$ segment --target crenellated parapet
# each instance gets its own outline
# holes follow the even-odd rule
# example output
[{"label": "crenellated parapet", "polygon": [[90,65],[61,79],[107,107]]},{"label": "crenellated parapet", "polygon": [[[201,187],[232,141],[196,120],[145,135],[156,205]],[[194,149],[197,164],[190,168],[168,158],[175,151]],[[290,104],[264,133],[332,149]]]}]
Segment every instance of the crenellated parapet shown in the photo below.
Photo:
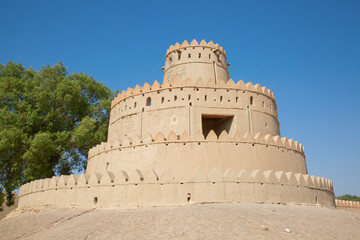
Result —
[{"label": "crenellated parapet", "polygon": [[148,134],[143,138],[139,136],[131,137],[127,136],[122,139],[109,142],[102,142],[101,144],[97,145],[89,150],[88,158],[90,159],[96,155],[105,152],[113,150],[119,150],[123,148],[132,148],[144,145],[177,143],[184,144],[193,142],[198,143],[216,142],[217,143],[245,143],[253,145],[257,144],[264,145],[268,147],[271,146],[277,148],[294,151],[304,155],[304,146],[297,141],[285,137],[266,135],[265,136],[260,132],[253,135],[252,133],[248,132],[242,135],[237,131],[230,137],[225,130],[219,137],[212,131],[205,137],[201,132],[197,132],[194,136],[190,136],[186,130],[181,135],[177,135],[172,131],[167,137],[162,132],[158,132],[155,136]]},{"label": "crenellated parapet", "polygon": [[225,53],[225,51],[223,47],[219,47],[221,46],[217,43],[215,45],[213,41],[209,41],[207,44],[205,40],[201,40],[200,45],[194,38],[189,45],[188,40],[184,40],[182,44],[179,44],[178,42],[174,45],[170,45],[166,53],[166,56],[170,53],[174,51],[176,52],[176,51],[190,47],[198,47],[214,49],[223,53],[224,55]]},{"label": "crenellated parapet", "polygon": [[289,172],[257,169],[252,171],[227,169],[223,172],[215,168],[206,173],[200,169],[195,169],[189,173],[180,170],[175,173],[167,169],[160,172],[152,169],[145,172],[138,169],[127,171],[121,170],[115,173],[109,171],[101,172],[85,173],[78,175],[63,176],[37,180],[24,185],[20,189],[20,196],[19,207],[32,207],[45,205],[67,207],[112,207],[116,206],[127,207],[162,206],[172,206],[199,203],[226,202],[247,202],[294,203],[317,204],[329,207],[334,207],[334,199],[329,198],[333,191],[333,184],[330,180],[305,174],[296,174]]},{"label": "crenellated parapet", "polygon": [[[256,94],[260,94],[265,96],[271,99],[275,102],[275,97],[272,91],[266,87],[262,87],[258,84],[254,84],[251,82],[245,83],[241,80],[236,83],[231,79],[226,83],[224,81],[220,81],[215,84],[211,78],[205,81],[201,78],[195,80],[188,78],[183,82],[178,81],[180,80],[174,80],[171,84],[166,78],[161,85],[157,80],[151,85],[147,83],[144,84],[143,87],[137,85],[133,88],[129,88],[123,91],[115,97],[111,104],[111,108],[112,108],[121,101],[122,101],[135,96],[153,92],[158,92],[162,90],[170,90],[178,88],[184,89],[185,88],[201,88],[220,89],[240,91],[245,91]],[[276,105],[272,106],[276,109]]]}]

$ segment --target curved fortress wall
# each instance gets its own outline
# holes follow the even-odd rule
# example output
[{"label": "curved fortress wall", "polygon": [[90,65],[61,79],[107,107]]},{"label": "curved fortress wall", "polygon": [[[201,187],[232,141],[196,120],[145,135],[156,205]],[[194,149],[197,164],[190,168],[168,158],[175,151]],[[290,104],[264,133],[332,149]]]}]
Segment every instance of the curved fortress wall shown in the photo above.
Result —
[{"label": "curved fortress wall", "polygon": [[211,131],[206,138],[199,132],[191,138],[185,130],[179,137],[172,131],[166,138],[160,131],[153,137],[149,134],[142,139],[138,137],[134,138],[124,137],[121,141],[105,142],[90,150],[87,168],[87,172],[102,171],[111,171],[116,172],[120,170],[124,170],[129,171],[133,169],[156,169],[162,171],[166,169],[171,169],[176,172],[179,169],[190,173],[193,169],[200,168],[207,174],[214,168],[224,171],[229,168],[239,171],[241,169],[255,170],[256,169],[271,169],[277,171],[290,171],[296,173],[307,174],[304,152],[303,146],[294,140],[270,135],[263,136],[260,132],[254,136],[249,132],[244,135],[235,132],[234,136],[229,136],[224,130],[218,139],[214,131]]},{"label": "curved fortress wall", "polygon": [[297,203],[319,205],[330,207],[335,207],[335,202],[333,196],[333,185],[331,181],[323,178],[289,172],[266,170],[255,170],[250,172],[244,169],[237,171],[230,169],[223,172],[213,168],[208,175],[200,169],[195,169],[190,173],[179,172],[174,176],[170,170],[166,169],[163,173],[152,170],[145,172],[134,170],[130,172],[122,171],[115,173],[111,172],[86,174],[55,177],[48,179],[37,180],[24,185],[20,189],[20,196],[19,207],[38,207],[46,205],[61,207],[124,207],[173,206],[200,203],[229,202],[257,202],[280,203]]}]

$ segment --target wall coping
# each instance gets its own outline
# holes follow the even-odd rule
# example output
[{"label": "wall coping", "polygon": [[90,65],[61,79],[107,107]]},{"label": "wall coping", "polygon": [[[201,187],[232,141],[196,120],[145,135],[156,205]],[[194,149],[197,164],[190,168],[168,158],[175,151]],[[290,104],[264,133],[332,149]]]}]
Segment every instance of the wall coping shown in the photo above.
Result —
[{"label": "wall coping", "polygon": [[70,189],[107,186],[124,185],[153,184],[172,184],[195,183],[246,183],[276,184],[296,186],[305,188],[316,189],[333,192],[333,185],[332,181],[322,177],[311,176],[307,174],[279,171],[257,169],[250,172],[245,169],[236,172],[230,168],[223,172],[215,168],[206,175],[204,171],[200,169],[195,169],[192,173],[188,174],[181,172],[174,176],[171,171],[167,169],[161,172],[157,172],[152,169],[145,173],[138,169],[135,169],[130,172],[122,170],[115,173],[109,171],[101,172],[83,173],[79,175],[74,174],[37,180],[30,182],[20,187],[20,197],[37,192],[41,192],[49,190],[63,189],[65,188]]},{"label": "wall coping", "polygon": [[166,79],[164,79],[162,85],[157,81],[155,80],[151,87],[146,81],[143,87],[136,85],[134,89],[129,87],[126,91],[124,90],[114,98],[111,104],[111,109],[121,101],[133,96],[148,93],[155,92],[163,90],[181,88],[204,88],[234,90],[239,90],[252,92],[264,95],[270,98],[275,102],[275,97],[271,90],[266,88],[267,87],[262,87],[258,84],[255,85],[251,82],[245,83],[241,80],[236,83],[231,79],[226,82],[222,80],[220,80],[215,84],[213,79],[210,78],[205,84],[202,78],[198,78],[195,83],[192,79],[188,78],[183,83],[177,79],[173,80],[172,84]]},{"label": "wall coping", "polygon": [[126,136],[119,140],[104,142],[90,149],[88,155],[88,160],[94,156],[103,152],[120,149],[146,145],[157,144],[184,143],[191,143],[195,142],[200,143],[208,143],[212,142],[221,143],[237,143],[258,144],[272,146],[294,151],[304,155],[304,146],[296,141],[285,137],[281,138],[279,135],[273,136],[269,134],[265,135],[259,132],[254,135],[250,132],[246,132],[243,136],[237,131],[230,137],[225,130],[218,137],[212,129],[205,139],[203,135],[199,130],[194,136],[190,136],[186,130],[179,137],[172,130],[166,138],[163,133],[159,131],[154,137],[150,134],[146,134],[143,139],[139,136],[131,137]]},{"label": "wall coping", "polygon": [[176,44],[172,45],[167,49],[166,56],[170,53],[174,51],[176,51],[183,48],[192,47],[202,47],[215,49],[222,52],[226,57],[224,47],[220,47],[220,46],[217,42],[215,45],[213,41],[209,41],[208,43],[203,39],[202,41],[201,39],[200,45],[194,38],[189,45],[188,40],[184,40],[182,44],[179,44],[177,41]]}]

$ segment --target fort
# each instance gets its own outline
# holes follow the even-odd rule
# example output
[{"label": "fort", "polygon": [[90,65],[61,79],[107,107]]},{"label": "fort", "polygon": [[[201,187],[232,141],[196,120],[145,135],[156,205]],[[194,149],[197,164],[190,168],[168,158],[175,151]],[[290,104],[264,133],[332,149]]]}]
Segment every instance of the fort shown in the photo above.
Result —
[{"label": "fort", "polygon": [[308,175],[303,145],[292,139],[281,137],[276,103],[274,95],[270,90],[257,84],[236,82],[229,78],[228,65],[224,49],[211,41],[207,43],[203,40],[199,43],[194,39],[190,44],[186,40],[181,44],[177,43],[168,49],[165,56],[164,77],[162,84],[156,81],[151,85],[147,83],[123,91],[112,101],[107,142],[103,142],[89,150],[86,173],[78,175],[74,174],[37,180],[26,184],[20,188],[19,207],[31,207],[47,205],[62,207],[115,207],[126,208],[156,206],[174,206],[198,203],[237,202],[297,203],[335,207],[335,203],[332,180]]}]

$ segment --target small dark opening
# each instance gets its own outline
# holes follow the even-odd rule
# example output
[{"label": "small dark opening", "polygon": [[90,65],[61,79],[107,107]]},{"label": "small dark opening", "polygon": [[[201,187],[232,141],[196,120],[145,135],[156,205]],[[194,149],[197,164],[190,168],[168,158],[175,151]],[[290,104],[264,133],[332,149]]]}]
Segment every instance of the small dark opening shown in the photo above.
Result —
[{"label": "small dark opening", "polygon": [[149,96],[146,101],[146,106],[151,106],[151,99]]},{"label": "small dark opening", "polygon": [[250,100],[250,105],[253,105],[253,97],[251,95]]},{"label": "small dark opening", "polygon": [[201,53],[199,53],[198,57],[201,58]]},{"label": "small dark opening", "polygon": [[109,162],[107,162],[106,166],[106,170],[107,170],[109,166]]},{"label": "small dark opening", "polygon": [[95,207],[98,203],[98,197],[94,197],[94,205]]},{"label": "small dark opening", "polygon": [[202,115],[202,126],[203,136],[207,136],[212,129],[219,137],[223,130],[225,130],[228,134],[230,130],[233,122],[233,116],[212,115]]},{"label": "small dark opening", "polygon": [[161,98],[161,103],[165,102],[164,101],[164,97]]},{"label": "small dark opening", "polygon": [[187,195],[187,201],[189,202],[191,198],[191,194],[189,192]]},{"label": "small dark opening", "polygon": [[189,52],[188,57],[189,58],[191,58],[191,54]]}]

